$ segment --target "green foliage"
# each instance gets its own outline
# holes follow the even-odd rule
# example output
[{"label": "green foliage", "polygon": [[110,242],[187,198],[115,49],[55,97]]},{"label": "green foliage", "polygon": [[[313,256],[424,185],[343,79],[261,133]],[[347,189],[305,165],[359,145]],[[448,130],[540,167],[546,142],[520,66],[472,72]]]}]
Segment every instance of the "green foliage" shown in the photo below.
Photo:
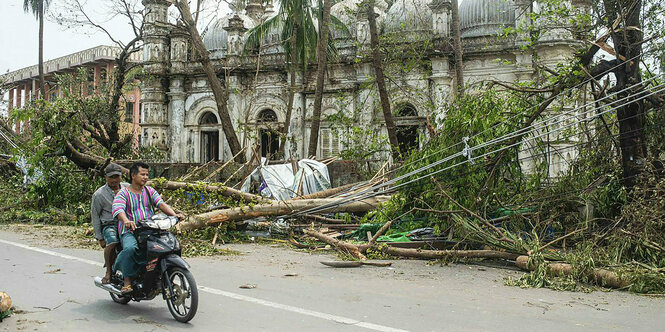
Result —
[{"label": "green foliage", "polygon": [[77,215],[89,213],[90,198],[96,189],[103,185],[104,181],[102,177],[92,177],[88,174],[79,170],[76,166],[63,157],[58,158],[44,158],[41,163],[36,165],[35,169],[39,169],[44,175],[42,178],[29,187],[26,193],[26,198],[33,200],[41,207],[45,207],[49,206],[64,209]]},{"label": "green foliage", "polygon": [[[445,112],[446,116],[441,130],[443,134],[432,138],[428,144],[420,150],[410,153],[398,175],[406,174],[443,159],[449,160],[425,172],[405,178],[401,183],[407,184],[385,209],[388,218],[395,218],[396,214],[405,212],[406,206],[425,209],[448,210],[458,209],[450,200],[442,199],[442,194],[437,182],[460,203],[475,211],[491,211],[503,205],[496,197],[511,197],[516,200],[522,197],[521,192],[539,182],[531,183],[521,172],[516,153],[510,152],[501,163],[492,163],[490,153],[497,145],[478,149],[472,152],[473,157],[481,157],[473,164],[466,163],[463,167],[457,167],[460,163],[464,163],[467,158],[456,154],[464,149],[463,137],[472,137],[468,143],[469,147],[473,147],[514,130],[521,122],[526,114],[528,105],[525,100],[514,95],[489,90],[475,95],[468,95],[455,101]],[[516,115],[517,120],[506,125],[499,125],[508,118]],[[419,215],[436,217],[437,213],[413,213]],[[428,174],[434,176],[434,181],[429,178]]]}]

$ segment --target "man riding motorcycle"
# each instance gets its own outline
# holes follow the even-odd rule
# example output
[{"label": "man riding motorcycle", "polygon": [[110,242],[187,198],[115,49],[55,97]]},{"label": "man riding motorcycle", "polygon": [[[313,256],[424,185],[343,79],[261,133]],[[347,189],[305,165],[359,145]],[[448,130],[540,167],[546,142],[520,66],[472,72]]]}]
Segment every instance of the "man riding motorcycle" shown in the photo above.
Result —
[{"label": "man riding motorcycle", "polygon": [[112,269],[115,259],[115,248],[118,242],[117,227],[118,220],[112,216],[112,206],[115,196],[121,188],[128,186],[129,184],[121,181],[121,167],[115,163],[111,163],[104,169],[106,184],[97,189],[93,195],[91,201],[91,219],[96,238],[104,250],[104,257],[106,269],[106,273],[102,281],[103,284],[108,284],[112,273]]},{"label": "man riding motorcycle", "polygon": [[118,255],[114,268],[121,271],[124,279],[124,285],[121,291],[124,295],[132,292],[131,278],[135,277],[138,273],[144,263],[138,251],[138,244],[133,232],[136,228],[136,221],[144,220],[148,219],[154,215],[154,208],[158,208],[168,216],[177,216],[180,220],[184,219],[184,214],[176,214],[172,208],[162,200],[161,196],[154,188],[145,185],[149,179],[149,165],[142,162],[136,162],[130,166],[130,178],[131,184],[118,192],[114,199],[112,212],[113,216],[118,218],[118,232],[123,249]]}]

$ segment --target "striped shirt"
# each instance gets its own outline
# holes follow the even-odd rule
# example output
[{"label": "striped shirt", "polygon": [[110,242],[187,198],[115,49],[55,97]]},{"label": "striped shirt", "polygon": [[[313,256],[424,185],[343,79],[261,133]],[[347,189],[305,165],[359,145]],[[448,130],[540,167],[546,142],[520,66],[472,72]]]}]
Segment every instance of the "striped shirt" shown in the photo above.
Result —
[{"label": "striped shirt", "polygon": [[[120,212],[124,212],[129,221],[135,222],[148,219],[154,215],[154,208],[156,208],[164,202],[159,193],[154,188],[147,186],[145,186],[140,194],[136,194],[130,191],[127,187],[122,189],[117,193],[113,202],[112,214],[114,218],[117,217]],[[131,230],[125,228],[124,223],[118,221],[118,232],[120,236],[127,232],[131,232]]]}]

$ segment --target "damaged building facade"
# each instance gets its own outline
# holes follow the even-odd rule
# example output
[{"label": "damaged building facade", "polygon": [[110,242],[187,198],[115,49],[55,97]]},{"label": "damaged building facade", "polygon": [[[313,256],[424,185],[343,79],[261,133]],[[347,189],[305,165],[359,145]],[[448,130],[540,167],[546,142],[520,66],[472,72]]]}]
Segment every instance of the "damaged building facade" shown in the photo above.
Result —
[{"label": "damaged building facade", "polygon": [[[230,159],[232,155],[225,138],[213,94],[200,63],[193,61],[187,34],[179,27],[168,23],[169,2],[162,0],[143,0],[146,10],[144,41],[145,78],[142,83],[141,142],[164,150],[171,162],[194,163]],[[269,1],[252,0],[242,9],[217,19],[201,34],[220,78],[226,81],[228,96],[228,111],[243,146],[258,146],[260,156],[268,157],[279,149],[278,131],[284,126],[288,102],[289,74],[278,30],[268,33],[258,50],[246,50],[245,42],[248,31],[277,13]],[[395,0],[391,6],[380,0],[375,8],[381,34],[406,36],[413,39],[426,38],[434,43],[433,51],[426,53],[427,66],[418,66],[388,82],[390,100],[399,134],[400,146],[413,148],[423,144],[428,134],[425,126],[428,120],[439,121],[445,117],[442,111],[453,96],[455,87],[454,58],[450,45],[451,27],[451,4],[449,0]],[[509,82],[534,80],[538,65],[553,67],[570,60],[582,45],[566,28],[550,28],[545,30],[535,47],[535,52],[526,48],[528,25],[543,23],[530,21],[530,13],[538,8],[531,0],[463,0],[459,9],[464,57],[465,85],[490,80]],[[365,56],[370,42],[367,16],[358,8],[362,0],[344,0],[333,5],[331,12],[347,25],[348,31],[333,27],[331,34],[340,55],[328,65],[323,98],[322,119],[317,152],[319,159],[336,154],[344,147],[344,131],[333,130],[328,117],[335,114],[354,119],[354,125],[385,134],[385,127],[370,61]],[[296,79],[300,87],[295,94],[292,117],[285,148],[286,158],[305,158],[307,154],[314,99],[316,65],[312,63],[306,75],[298,74]],[[578,10],[589,11],[590,1],[574,0],[568,5]],[[506,28],[516,28],[515,32],[506,36]],[[252,151],[248,149],[244,151],[250,159]]]}]

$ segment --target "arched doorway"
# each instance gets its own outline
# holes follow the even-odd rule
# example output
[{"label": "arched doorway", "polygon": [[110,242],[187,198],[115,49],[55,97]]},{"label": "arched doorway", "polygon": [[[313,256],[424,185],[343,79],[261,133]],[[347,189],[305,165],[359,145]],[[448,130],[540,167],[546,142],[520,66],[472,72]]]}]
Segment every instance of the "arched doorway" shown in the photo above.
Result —
[{"label": "arched doorway", "polygon": [[206,163],[212,161],[219,161],[219,132],[218,125],[219,123],[216,115],[211,112],[206,112],[201,117],[199,121],[200,131],[201,129],[200,144],[200,151],[201,163]]},{"label": "arched doorway", "polygon": [[419,128],[422,123],[422,119],[419,117],[415,107],[409,104],[404,104],[397,108],[395,114],[396,134],[400,151],[402,155],[408,154],[411,150],[419,148]]},{"label": "arched doorway", "polygon": [[276,113],[270,109],[265,109],[259,112],[257,120],[259,130],[258,131],[261,158],[262,157],[269,159],[273,159],[279,150],[279,142],[278,119]]}]

